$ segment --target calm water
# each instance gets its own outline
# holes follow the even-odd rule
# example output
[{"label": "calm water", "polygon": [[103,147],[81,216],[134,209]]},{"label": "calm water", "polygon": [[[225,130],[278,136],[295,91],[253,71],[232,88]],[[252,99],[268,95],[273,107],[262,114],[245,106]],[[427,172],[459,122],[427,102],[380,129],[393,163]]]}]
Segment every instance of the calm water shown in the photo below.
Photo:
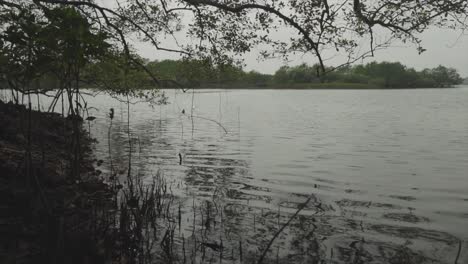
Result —
[{"label": "calm water", "polygon": [[[198,200],[220,197],[225,204],[236,208],[238,229],[253,220],[241,212],[256,210],[274,210],[286,215],[296,211],[297,205],[313,194],[312,204],[300,213],[306,220],[313,215],[314,239],[326,247],[322,255],[336,263],[347,263],[357,259],[357,252],[364,263],[403,263],[402,258],[408,257],[412,263],[453,263],[459,253],[458,263],[468,263],[468,86],[456,89],[381,90],[204,90],[184,93],[172,90],[166,91],[169,101],[169,105],[152,107],[144,103],[130,105],[130,124],[135,168],[144,178],[160,169],[174,185],[174,192],[181,197],[194,197]],[[97,108],[89,113],[98,117],[92,124],[91,133],[101,141],[96,148],[97,157],[108,160],[107,134],[109,127],[108,109],[113,107],[116,113],[111,132],[111,148],[119,170],[124,174],[128,149],[126,105],[106,95],[90,96],[88,104]],[[282,251],[288,254],[303,246],[283,246]],[[299,237],[291,227],[288,236]],[[184,159],[179,166],[179,152]],[[303,241],[310,242],[311,237],[304,237]],[[193,98],[193,123],[191,118]]]}]

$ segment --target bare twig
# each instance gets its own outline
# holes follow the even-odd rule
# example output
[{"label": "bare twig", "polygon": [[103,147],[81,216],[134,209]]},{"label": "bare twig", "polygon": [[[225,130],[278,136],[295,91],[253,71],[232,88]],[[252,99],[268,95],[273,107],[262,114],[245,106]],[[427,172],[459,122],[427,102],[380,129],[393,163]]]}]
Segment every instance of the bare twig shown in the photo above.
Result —
[{"label": "bare twig", "polygon": [[258,258],[257,264],[259,264],[263,263],[264,258],[269,249],[275,240],[279,235],[292,221],[307,205],[314,196],[312,195],[310,195],[308,199],[303,203],[298,206],[298,209],[290,218],[275,234],[269,242],[265,249],[263,250],[262,254],[259,259]]}]

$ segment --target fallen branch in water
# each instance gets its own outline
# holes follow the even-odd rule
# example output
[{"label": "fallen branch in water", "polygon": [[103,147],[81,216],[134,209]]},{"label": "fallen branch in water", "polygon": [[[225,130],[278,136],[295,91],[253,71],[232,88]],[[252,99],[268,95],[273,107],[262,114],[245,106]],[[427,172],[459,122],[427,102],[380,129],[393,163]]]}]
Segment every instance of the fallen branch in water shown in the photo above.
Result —
[{"label": "fallen branch in water", "polygon": [[227,130],[222,124],[215,120],[203,117],[197,116],[191,116],[197,118],[202,119],[213,122],[220,126],[225,132],[227,135],[228,131]]},{"label": "fallen branch in water", "polygon": [[458,262],[460,255],[462,246],[462,242],[463,241],[459,240],[459,246],[457,255],[454,263],[457,264],[458,264]]},{"label": "fallen branch in water", "polygon": [[310,201],[313,197],[313,195],[310,195],[308,199],[303,203],[298,206],[298,210],[294,213],[288,221],[287,223],[286,223],[277,231],[273,237],[269,242],[267,246],[263,251],[261,256],[260,257],[257,262],[257,264],[261,264],[266,254],[273,243],[274,241],[279,235],[291,222],[306,206]]}]

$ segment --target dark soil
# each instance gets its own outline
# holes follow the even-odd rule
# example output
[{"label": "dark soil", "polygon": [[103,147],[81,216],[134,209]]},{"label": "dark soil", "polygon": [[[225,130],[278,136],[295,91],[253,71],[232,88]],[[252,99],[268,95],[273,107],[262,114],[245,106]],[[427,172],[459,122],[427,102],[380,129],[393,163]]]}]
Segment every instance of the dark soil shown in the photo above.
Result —
[{"label": "dark soil", "polygon": [[[32,111],[23,106],[0,102],[0,263],[103,263],[110,257],[107,249],[112,240],[107,233],[113,219],[110,211],[113,194],[108,187],[99,177],[99,170],[94,169],[93,164],[97,161],[91,157],[92,141],[81,127],[81,121],[63,117],[57,114]],[[79,128],[77,134],[73,132],[74,125]],[[71,166],[73,159],[79,168]],[[77,161],[73,153],[79,153]]]}]

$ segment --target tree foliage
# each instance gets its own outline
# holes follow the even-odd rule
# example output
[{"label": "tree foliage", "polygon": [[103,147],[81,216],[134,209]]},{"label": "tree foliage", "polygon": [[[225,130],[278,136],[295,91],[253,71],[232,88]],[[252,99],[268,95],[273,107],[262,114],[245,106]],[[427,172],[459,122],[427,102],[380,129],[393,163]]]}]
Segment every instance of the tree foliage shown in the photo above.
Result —
[{"label": "tree foliage", "polygon": [[146,88],[154,88],[157,81],[148,81],[148,73],[141,66],[146,62],[130,50],[123,50],[118,46],[122,43],[115,40],[115,35],[87,14],[84,10],[72,5],[44,5],[37,2],[31,3],[25,2],[7,9],[0,1],[0,20],[3,24],[0,28],[0,83],[7,87],[25,94],[42,90],[60,89],[56,96],[61,96],[65,91],[70,107],[69,111],[72,115],[77,112],[78,98],[79,88],[92,86],[104,88],[113,93],[120,93],[160,99],[156,94],[157,90],[142,94],[142,90]]},{"label": "tree foliage", "polygon": [[110,48],[110,44],[106,42],[107,38],[106,33],[95,29],[87,19],[80,14],[76,9],[68,7],[38,10],[30,6],[17,12],[0,12],[0,20],[4,23],[0,32],[0,56],[2,60],[0,67],[1,77],[13,88],[25,91],[31,88],[31,83],[45,76],[53,76],[61,81],[63,88],[71,88],[71,83],[79,80],[78,76],[87,64],[93,63],[102,58]]}]

